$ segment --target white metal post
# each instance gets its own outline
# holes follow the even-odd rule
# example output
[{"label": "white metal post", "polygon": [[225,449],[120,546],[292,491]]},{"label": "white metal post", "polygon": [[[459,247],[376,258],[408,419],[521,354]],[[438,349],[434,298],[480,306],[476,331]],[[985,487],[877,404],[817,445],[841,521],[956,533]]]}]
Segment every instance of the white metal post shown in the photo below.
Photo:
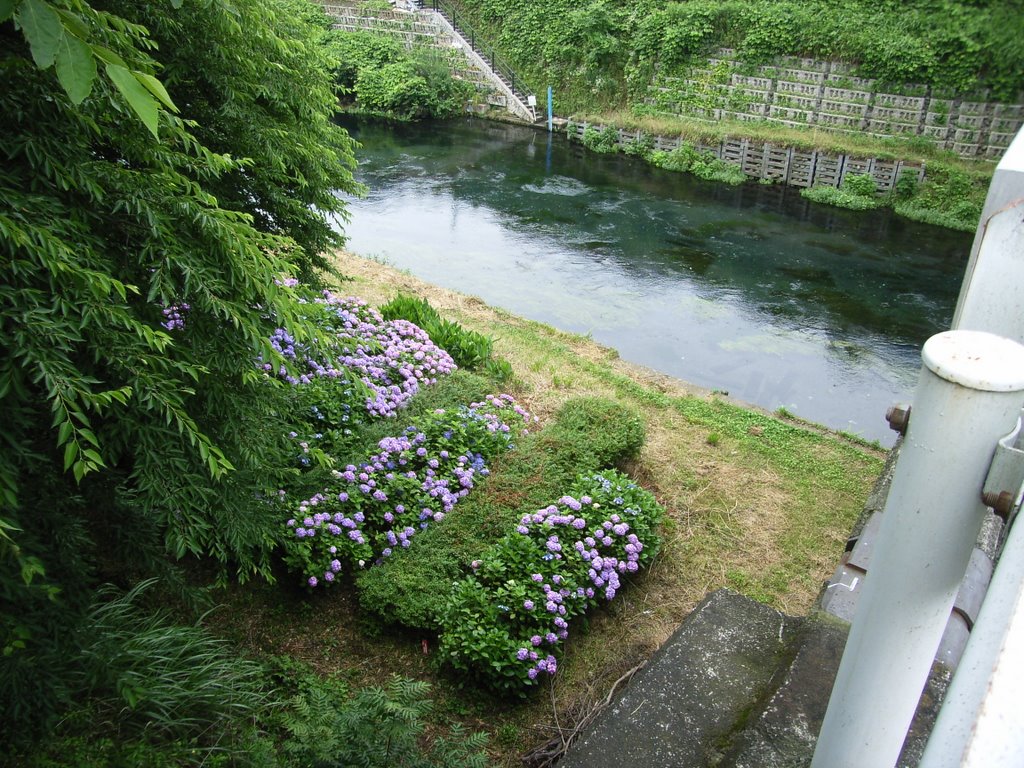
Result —
[{"label": "white metal post", "polygon": [[1024,525],[1018,522],[1011,529],[968,644],[946,696],[921,761],[920,768],[1019,768],[1024,760],[1024,725],[1020,717],[1021,702],[1024,698]]},{"label": "white metal post", "polygon": [[988,331],[1024,343],[1024,300],[1020,291],[1024,283],[1024,128],[1016,136],[996,167],[973,244],[952,323],[952,328]]},{"label": "white metal post", "polygon": [[986,332],[957,330],[935,335],[924,344],[922,369],[909,426],[894,473],[876,549],[854,619],[814,755],[812,768],[892,768],[897,760],[985,514],[981,490],[997,441],[1012,430],[1024,399],[1024,346]]}]

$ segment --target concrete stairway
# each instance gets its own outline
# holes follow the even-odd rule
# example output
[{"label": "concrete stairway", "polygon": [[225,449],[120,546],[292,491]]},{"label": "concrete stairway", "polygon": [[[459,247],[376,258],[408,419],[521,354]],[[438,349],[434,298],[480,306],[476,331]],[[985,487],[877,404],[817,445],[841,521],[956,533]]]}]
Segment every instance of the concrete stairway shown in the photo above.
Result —
[{"label": "concrete stairway", "polygon": [[448,32],[464,49],[465,54],[477,68],[487,73],[496,89],[506,97],[508,110],[522,120],[532,123],[538,121],[536,109],[529,104],[530,96],[525,89],[522,79],[517,77],[513,70],[496,56],[494,49],[486,46],[460,17],[454,6],[444,0],[412,0],[412,4],[424,14],[433,14],[441,25],[448,28]]}]

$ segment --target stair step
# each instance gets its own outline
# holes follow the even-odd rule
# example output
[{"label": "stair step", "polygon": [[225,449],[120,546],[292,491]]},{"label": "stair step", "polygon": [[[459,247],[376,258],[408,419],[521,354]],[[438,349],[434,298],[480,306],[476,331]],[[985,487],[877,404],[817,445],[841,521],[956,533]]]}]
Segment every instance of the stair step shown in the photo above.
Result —
[{"label": "stair step", "polygon": [[787,659],[788,643],[794,632],[794,621],[773,609],[725,589],[710,594],[636,675],[612,704],[597,716],[559,764],[559,768],[618,768],[629,764],[648,768],[693,767],[709,765],[708,753],[733,731],[736,723],[769,692],[770,683]]}]

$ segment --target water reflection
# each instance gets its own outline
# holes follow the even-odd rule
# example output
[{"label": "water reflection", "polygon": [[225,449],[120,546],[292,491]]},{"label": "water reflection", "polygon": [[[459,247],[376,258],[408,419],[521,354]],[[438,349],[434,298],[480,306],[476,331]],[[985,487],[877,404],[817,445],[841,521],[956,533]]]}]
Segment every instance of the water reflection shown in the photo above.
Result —
[{"label": "water reflection", "polygon": [[811,204],[790,188],[752,184],[734,188],[662,171],[625,156],[599,156],[544,133],[509,125],[467,121],[442,125],[392,126],[364,123],[349,126],[363,144],[358,177],[371,189],[368,198],[351,201],[350,247],[361,254],[378,255],[432,282],[481,296],[487,301],[567,330],[586,333],[620,350],[623,357],[768,408],[785,407],[807,418],[891,443],[882,415],[890,401],[907,397],[917,377],[919,347],[929,335],[948,326],[969,247],[969,236],[906,222],[885,212],[855,213]]}]

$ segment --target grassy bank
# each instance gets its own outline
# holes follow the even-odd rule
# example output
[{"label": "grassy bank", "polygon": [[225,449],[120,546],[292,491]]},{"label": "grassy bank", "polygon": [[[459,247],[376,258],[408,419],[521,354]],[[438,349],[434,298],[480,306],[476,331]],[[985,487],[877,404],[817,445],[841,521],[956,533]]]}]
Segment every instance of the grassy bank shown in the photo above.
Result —
[{"label": "grassy bank", "polygon": [[354,279],[341,288],[378,306],[400,292],[425,297],[443,316],[496,339],[495,351],[513,364],[512,392],[531,411],[547,422],[571,396],[592,395],[612,399],[639,412],[646,424],[647,444],[627,468],[636,481],[654,493],[666,510],[662,550],[650,568],[631,580],[615,601],[589,617],[589,630],[572,635],[557,675],[523,703],[512,704],[461,686],[458,679],[436,671],[432,636],[382,630],[363,616],[353,593],[343,588],[303,597],[284,586],[239,587],[222,596],[229,607],[217,617],[218,630],[246,653],[261,658],[283,656],[309,664],[322,675],[340,674],[352,687],[385,683],[393,672],[432,682],[437,703],[433,723],[459,722],[491,735],[489,751],[494,765],[519,766],[519,756],[580,720],[623,673],[652,654],[707,591],[727,586],[793,614],[805,612],[842,553],[845,539],[882,465],[883,453],[830,433],[739,406],[620,360],[615,352],[579,336],[567,334],[488,306],[475,298],[432,286],[380,263],[342,253],[337,261],[340,270]]},{"label": "grassy bank", "polygon": [[[726,162],[696,148],[701,145],[713,145],[728,139],[745,138],[756,143],[765,142],[778,148],[791,147],[801,150],[903,161],[923,166],[927,172],[923,183],[919,182],[916,170],[902,175],[891,191],[879,194],[875,182],[869,175],[850,175],[839,188],[821,185],[802,190],[801,194],[812,201],[857,210],[891,207],[898,214],[912,220],[972,233],[977,226],[994,167],[991,163],[957,158],[954,153],[937,149],[931,142],[917,138],[904,139],[838,134],[812,128],[804,130],[765,122],[708,122],[695,119],[637,116],[629,112],[615,111],[573,117],[570,123],[585,123],[602,128],[587,127],[579,141],[590,150],[605,153],[623,151],[664,169],[691,173],[705,179],[737,184],[750,180],[737,165]],[[656,136],[682,139],[681,147],[670,152],[654,150]],[[625,145],[617,144],[619,128],[641,132],[640,138]],[[576,137],[575,131],[569,130],[570,139]]]}]

